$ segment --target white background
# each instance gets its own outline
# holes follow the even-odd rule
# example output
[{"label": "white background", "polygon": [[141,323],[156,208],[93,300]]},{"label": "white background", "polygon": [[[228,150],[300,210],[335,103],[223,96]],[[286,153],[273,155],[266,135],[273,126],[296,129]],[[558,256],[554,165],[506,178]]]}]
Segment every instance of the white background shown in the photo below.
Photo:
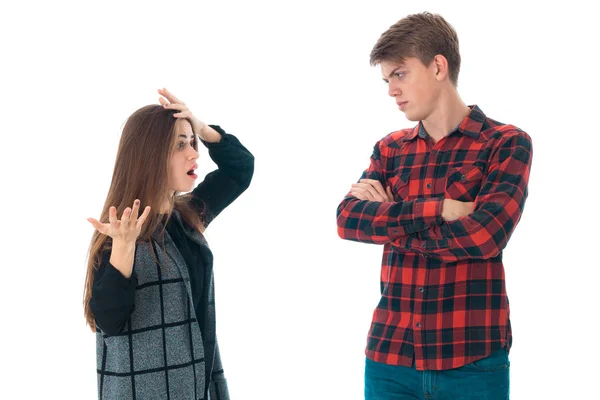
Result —
[{"label": "white background", "polygon": [[[86,217],[98,217],[108,189],[122,123],[138,107],[159,101],[155,89],[166,86],[207,123],[217,123],[238,137],[256,156],[256,172],[251,187],[213,223],[206,233],[215,255],[218,332],[232,399],[362,399],[365,342],[372,312],[377,303],[381,247],[342,241],[336,234],[335,211],[340,200],[365,168],[375,142],[393,130],[411,126],[389,96],[377,68],[369,67],[369,52],[381,33],[406,14],[428,10],[440,13],[458,30],[462,56],[459,90],[466,104],[478,104],[489,117],[518,126],[530,134],[535,146],[529,196],[522,219],[504,254],[514,338],[511,354],[511,399],[586,399],[595,389],[598,367],[598,155],[598,23],[594,14],[577,0],[535,7],[528,2],[388,1],[360,2],[244,2],[240,1],[140,2],[6,2],[0,6],[0,89],[2,202],[0,302],[1,306],[0,391],[1,399],[94,399],[96,395],[95,339],[83,320],[82,299],[88,245],[93,230]],[[215,167],[203,151],[200,163],[206,173]]]}]

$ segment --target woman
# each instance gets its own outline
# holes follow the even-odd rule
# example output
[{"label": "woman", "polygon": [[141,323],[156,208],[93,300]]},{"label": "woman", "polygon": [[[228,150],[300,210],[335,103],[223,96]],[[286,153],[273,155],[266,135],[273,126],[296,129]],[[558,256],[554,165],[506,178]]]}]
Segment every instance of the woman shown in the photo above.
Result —
[{"label": "woman", "polygon": [[[97,336],[98,395],[100,399],[229,399],[216,339],[212,255],[202,233],[211,221],[249,186],[254,170],[254,157],[234,136],[226,133],[218,126],[204,124],[180,101],[164,88],[159,92],[161,105],[152,105],[141,108],[129,117],[124,127],[118,150],[112,181],[100,220],[88,219],[96,230],[91,242],[85,288],[84,305],[86,320]],[[207,148],[218,169],[212,172],[195,188],[198,153],[198,137]]]}]

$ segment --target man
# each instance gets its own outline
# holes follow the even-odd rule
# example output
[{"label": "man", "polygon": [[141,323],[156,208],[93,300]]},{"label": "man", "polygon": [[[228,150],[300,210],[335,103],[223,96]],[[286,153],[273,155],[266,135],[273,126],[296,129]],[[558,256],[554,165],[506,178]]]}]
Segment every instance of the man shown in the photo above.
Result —
[{"label": "man", "polygon": [[366,346],[365,399],[370,400],[441,398],[448,399],[507,399],[509,391],[509,368],[508,353],[512,342],[508,300],[505,287],[502,253],[521,216],[525,202],[532,155],[531,138],[520,129],[488,118],[477,105],[466,106],[456,90],[461,59],[456,31],[440,15],[421,13],[404,17],[382,34],[371,53],[370,64],[380,66],[383,78],[389,87],[389,93],[409,120],[418,122],[415,127],[392,132],[376,143],[369,166],[337,209],[338,234],[344,239],[384,245],[381,274],[381,299],[374,312]]}]

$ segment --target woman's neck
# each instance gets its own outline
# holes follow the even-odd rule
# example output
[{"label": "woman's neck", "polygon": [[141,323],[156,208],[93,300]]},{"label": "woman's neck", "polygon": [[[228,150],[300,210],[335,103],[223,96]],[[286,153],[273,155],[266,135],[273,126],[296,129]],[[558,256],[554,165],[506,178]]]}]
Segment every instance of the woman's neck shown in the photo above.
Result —
[{"label": "woman's neck", "polygon": [[159,212],[159,214],[167,214],[171,213],[173,209],[174,199],[174,192],[170,192],[170,197],[165,200],[161,206]]}]

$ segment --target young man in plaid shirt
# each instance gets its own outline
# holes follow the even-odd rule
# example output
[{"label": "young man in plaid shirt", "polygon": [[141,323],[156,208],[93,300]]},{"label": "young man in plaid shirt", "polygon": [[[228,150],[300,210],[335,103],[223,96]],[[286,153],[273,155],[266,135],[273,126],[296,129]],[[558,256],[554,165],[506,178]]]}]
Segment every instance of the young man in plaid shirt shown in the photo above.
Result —
[{"label": "young man in plaid shirt", "polygon": [[460,65],[458,38],[453,28],[439,15],[422,13],[407,16],[384,32],[370,54],[371,65],[379,65],[390,94],[409,120],[418,122],[415,127],[392,132],[375,144],[369,167],[337,208],[338,234],[344,239],[384,245],[381,273],[381,299],[374,312],[366,346],[365,399],[372,400],[425,399],[509,399],[509,351],[512,341],[502,253],[521,216],[526,198],[532,154],[531,140],[527,133],[514,126],[489,119],[477,105],[466,106],[456,89]]}]

